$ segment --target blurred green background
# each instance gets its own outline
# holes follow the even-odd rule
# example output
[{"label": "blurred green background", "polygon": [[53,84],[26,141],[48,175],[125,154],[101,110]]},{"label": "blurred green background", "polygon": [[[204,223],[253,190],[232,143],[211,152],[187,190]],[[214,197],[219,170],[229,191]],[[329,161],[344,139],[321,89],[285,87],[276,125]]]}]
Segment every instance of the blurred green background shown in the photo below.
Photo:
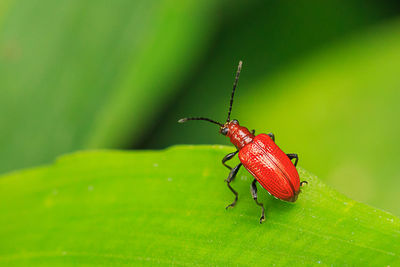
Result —
[{"label": "blurred green background", "polygon": [[277,143],[288,153],[299,153],[299,164],[320,177],[340,191],[353,198],[400,215],[400,196],[397,191],[400,186],[400,128],[399,124],[400,80],[400,5],[395,1],[265,1],[202,1],[180,0],[137,1],[19,0],[1,0],[0,7],[0,173],[52,162],[59,155],[77,150],[103,148],[130,149],[160,149],[175,144],[228,143],[215,126],[200,122],[177,124],[177,119],[187,116],[205,116],[222,121],[226,115],[235,69],[240,58],[244,63],[232,115],[252,130],[275,133]]}]

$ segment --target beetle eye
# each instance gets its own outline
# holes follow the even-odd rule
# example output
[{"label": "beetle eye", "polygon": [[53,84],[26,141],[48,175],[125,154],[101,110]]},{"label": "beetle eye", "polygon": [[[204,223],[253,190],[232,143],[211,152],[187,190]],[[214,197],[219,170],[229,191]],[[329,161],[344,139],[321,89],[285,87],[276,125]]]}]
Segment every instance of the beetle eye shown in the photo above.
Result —
[{"label": "beetle eye", "polygon": [[228,131],[228,128],[224,127],[226,128],[221,129],[221,134],[226,135],[227,135]]},{"label": "beetle eye", "polygon": [[235,124],[239,124],[238,120],[235,119],[231,121],[233,122],[231,123]]}]

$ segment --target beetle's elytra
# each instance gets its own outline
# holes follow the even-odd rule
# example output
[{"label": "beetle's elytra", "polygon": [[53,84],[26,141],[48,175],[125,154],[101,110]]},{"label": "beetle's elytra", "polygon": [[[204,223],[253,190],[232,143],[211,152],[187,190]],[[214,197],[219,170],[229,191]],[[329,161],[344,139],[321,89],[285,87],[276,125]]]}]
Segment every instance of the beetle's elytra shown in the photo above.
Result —
[{"label": "beetle's elytra", "polygon": [[[257,205],[262,208],[262,212],[260,222],[261,223],[265,220],[264,207],[257,199],[257,189],[256,184],[257,182],[272,195],[279,199],[291,202],[295,202],[300,192],[300,186],[307,181],[300,182],[298,173],[296,168],[298,160],[298,154],[286,154],[276,145],[273,133],[255,135],[255,130],[249,131],[246,127],[240,126],[238,120],[230,120],[230,116],[235,92],[242,66],[242,61],[240,61],[238,67],[234,83],[226,122],[223,124],[208,118],[200,117],[183,118],[178,121],[180,124],[189,120],[204,120],[216,124],[220,126],[220,133],[230,138],[230,142],[238,149],[236,151],[228,154],[222,159],[222,164],[228,168],[230,172],[226,180],[228,186],[235,196],[235,200],[225,208],[234,207],[238,199],[238,193],[229,185],[233,181],[242,165],[255,177],[251,185],[251,194]],[[233,168],[224,163],[233,158],[237,153],[241,162]],[[294,165],[291,159],[295,159]]]}]

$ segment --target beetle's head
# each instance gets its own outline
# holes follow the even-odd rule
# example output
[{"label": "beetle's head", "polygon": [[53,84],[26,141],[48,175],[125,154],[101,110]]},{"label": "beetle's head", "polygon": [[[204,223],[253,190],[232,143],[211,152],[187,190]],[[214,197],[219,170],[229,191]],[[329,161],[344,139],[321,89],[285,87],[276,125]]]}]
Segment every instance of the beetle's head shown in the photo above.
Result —
[{"label": "beetle's head", "polygon": [[227,136],[229,136],[229,133],[233,131],[233,129],[240,125],[239,124],[238,120],[234,119],[229,122],[227,122],[223,125],[221,126],[219,131],[222,135]]}]

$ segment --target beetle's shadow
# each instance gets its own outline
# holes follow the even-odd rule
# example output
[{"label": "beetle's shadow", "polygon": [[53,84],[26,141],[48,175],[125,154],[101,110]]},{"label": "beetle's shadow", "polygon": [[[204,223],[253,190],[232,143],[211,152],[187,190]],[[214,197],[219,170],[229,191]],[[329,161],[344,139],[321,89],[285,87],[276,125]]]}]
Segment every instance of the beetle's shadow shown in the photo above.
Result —
[{"label": "beetle's shadow", "polygon": [[[261,186],[257,183],[257,189],[258,201],[264,204],[266,220],[277,216],[286,217],[293,213],[297,203],[288,202],[278,199],[271,195]],[[239,210],[243,200],[246,204],[251,206],[250,210],[243,211],[250,216],[255,216],[254,210],[258,210],[261,214],[261,208],[256,204],[252,198],[249,188],[249,182],[255,179],[249,175],[251,174],[243,173],[239,173],[240,179],[235,180],[232,185],[235,190],[239,193],[238,205],[235,206],[235,210]],[[229,196],[233,196],[230,193]]]},{"label": "beetle's shadow", "polygon": [[286,216],[289,213],[294,209],[296,204],[295,203],[287,202],[284,201],[276,198],[268,193],[267,191],[263,190],[263,192],[259,192],[259,197],[260,201],[264,204],[266,216],[269,217],[273,216],[277,214]]}]

